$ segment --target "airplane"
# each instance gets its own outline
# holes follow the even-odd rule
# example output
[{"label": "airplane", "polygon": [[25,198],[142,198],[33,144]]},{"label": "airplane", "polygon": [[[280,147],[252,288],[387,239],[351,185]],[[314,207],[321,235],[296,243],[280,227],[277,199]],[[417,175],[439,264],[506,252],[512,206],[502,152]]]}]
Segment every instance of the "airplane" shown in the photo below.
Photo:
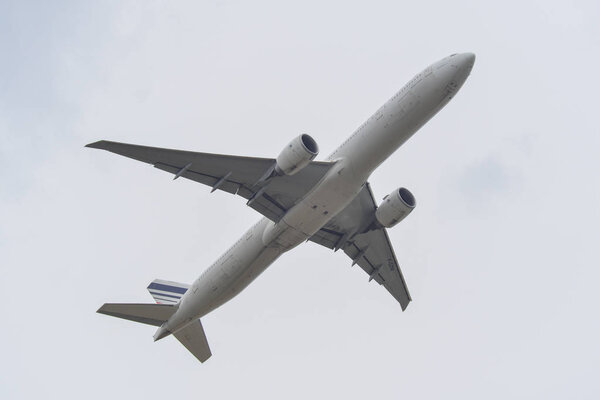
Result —
[{"label": "airplane", "polygon": [[324,161],[314,161],[319,152],[316,141],[307,134],[301,134],[289,142],[275,159],[234,156],[157,148],[102,140],[85,146],[105,150],[150,164],[159,169],[174,174],[173,179],[186,178],[209,186],[212,192],[219,190],[243,197],[247,205],[264,216],[190,285],[156,279],[147,288],[157,304],[105,303],[96,312],[158,327],[154,337],[154,342],[172,334],[201,362],[205,362],[212,354],[200,319],[236,296],[283,254],[304,242],[311,241],[336,251],[341,249],[351,259],[352,265],[358,264],[373,280],[382,286],[397,300],[403,312],[412,300],[387,232],[413,211],[416,205],[415,196],[407,189],[402,187],[393,191],[377,204],[367,180],[374,170],[452,99],[469,76],[475,61],[474,53],[461,53],[448,56],[424,69],[413,78],[366,121]]}]

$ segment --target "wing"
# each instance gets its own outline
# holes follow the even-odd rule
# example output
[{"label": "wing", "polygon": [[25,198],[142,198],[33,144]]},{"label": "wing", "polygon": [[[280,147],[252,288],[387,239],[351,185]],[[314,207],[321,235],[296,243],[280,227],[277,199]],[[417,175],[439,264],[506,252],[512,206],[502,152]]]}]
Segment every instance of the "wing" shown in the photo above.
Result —
[{"label": "wing", "polygon": [[377,227],[374,223],[374,218],[376,206],[369,184],[367,182],[362,190],[350,204],[314,235],[309,240],[335,250],[342,249],[352,260],[352,265],[358,264],[369,276],[369,281],[374,280],[385,287],[400,304],[404,311],[411,300],[410,295],[390,241],[386,229]]},{"label": "wing", "polygon": [[99,141],[85,146],[87,147],[106,150],[124,156],[150,164],[157,168],[175,174],[174,179],[182,177],[210,186],[213,190],[220,190],[239,195],[248,200],[247,204],[268,218],[276,222],[299,200],[307,194],[321,179],[334,163],[330,162],[312,162],[293,176],[277,176],[273,174],[275,159],[246,157],[185,151],[151,147],[107,141]]}]

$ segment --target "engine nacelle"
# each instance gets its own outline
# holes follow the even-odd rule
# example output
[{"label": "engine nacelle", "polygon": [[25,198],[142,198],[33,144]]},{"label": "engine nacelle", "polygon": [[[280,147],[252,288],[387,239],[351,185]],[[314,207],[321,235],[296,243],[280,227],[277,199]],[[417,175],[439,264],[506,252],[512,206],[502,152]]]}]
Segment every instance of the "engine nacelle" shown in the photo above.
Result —
[{"label": "engine nacelle", "polygon": [[405,188],[399,188],[384,198],[382,203],[376,210],[375,215],[378,222],[386,228],[391,228],[401,221],[415,208],[416,204],[415,198],[409,190]]},{"label": "engine nacelle", "polygon": [[309,134],[302,134],[291,141],[282,151],[279,155],[276,160],[275,172],[279,175],[293,175],[310,163],[318,154],[318,147],[316,142]]}]

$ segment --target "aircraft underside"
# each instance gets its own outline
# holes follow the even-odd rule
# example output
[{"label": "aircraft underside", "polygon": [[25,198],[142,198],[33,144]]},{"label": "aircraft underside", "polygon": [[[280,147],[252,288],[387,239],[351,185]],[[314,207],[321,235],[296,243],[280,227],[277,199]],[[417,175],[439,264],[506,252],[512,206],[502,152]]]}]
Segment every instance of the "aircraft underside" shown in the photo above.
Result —
[{"label": "aircraft underside", "polygon": [[377,205],[367,180],[375,169],[453,98],[471,72],[475,57],[470,52],[446,57],[415,76],[324,161],[314,161],[319,151],[316,141],[306,133],[296,137],[274,159],[245,157],[175,150],[104,141],[93,143],[86,147],[102,149],[150,164],[174,175],[173,179],[184,178],[209,186],[212,191],[221,190],[244,198],[247,205],[264,216],[191,285],[155,279],[147,288],[158,304],[105,304],[97,312],[159,327],[154,336],[156,341],[172,334],[203,363],[212,355],[200,318],[237,295],[281,255],[308,240],[337,251],[341,250],[368,274],[369,281],[375,281],[387,290],[405,310],[411,300],[409,292],[387,232],[412,212],[416,205],[415,196],[406,188],[396,189]]}]

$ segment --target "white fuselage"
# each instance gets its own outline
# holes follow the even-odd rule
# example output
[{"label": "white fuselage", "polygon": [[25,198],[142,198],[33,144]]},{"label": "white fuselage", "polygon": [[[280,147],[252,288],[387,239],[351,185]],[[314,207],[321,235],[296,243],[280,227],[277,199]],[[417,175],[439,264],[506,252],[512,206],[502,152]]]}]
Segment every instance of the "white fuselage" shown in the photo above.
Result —
[{"label": "white fuselage", "polygon": [[353,200],[374,170],[436,113],[447,104],[468,77],[474,62],[474,54],[464,53],[445,58],[427,68],[412,79],[327,158],[336,163],[317,185],[276,223],[266,218],[261,219],[253,226],[228,250],[196,280],[180,301],[177,312],[160,328],[165,331],[175,332],[223,304],[238,294],[282,254],[307,240]]}]

